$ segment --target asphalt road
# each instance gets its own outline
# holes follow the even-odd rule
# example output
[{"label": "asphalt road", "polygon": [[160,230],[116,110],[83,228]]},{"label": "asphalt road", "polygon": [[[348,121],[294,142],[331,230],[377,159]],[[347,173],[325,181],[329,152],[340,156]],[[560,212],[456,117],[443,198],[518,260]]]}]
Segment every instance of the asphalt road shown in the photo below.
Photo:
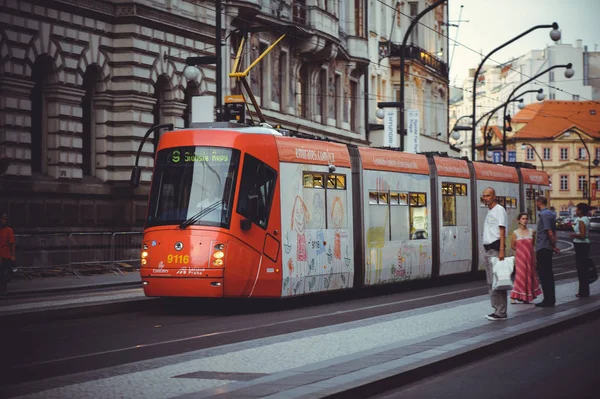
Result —
[{"label": "asphalt road", "polygon": [[[283,301],[210,300],[163,301],[151,311],[45,322],[0,326],[0,335],[5,343],[0,361],[0,385],[13,384],[123,364],[258,338],[266,337],[372,317],[485,294],[487,290],[482,280],[408,291],[408,286],[388,288],[374,292],[329,294],[320,297],[291,299]],[[558,278],[574,277],[574,253],[562,253],[555,258],[555,273]],[[591,253],[600,264],[600,246],[596,246]],[[594,239],[600,242],[600,234]]]},{"label": "asphalt road", "polygon": [[392,399],[401,398],[406,399],[459,398],[463,399],[550,398],[599,398],[597,377],[600,366],[600,343],[597,335],[600,330],[600,317],[595,320],[543,337],[532,343],[514,348],[503,353],[392,391],[373,397],[379,399]]}]

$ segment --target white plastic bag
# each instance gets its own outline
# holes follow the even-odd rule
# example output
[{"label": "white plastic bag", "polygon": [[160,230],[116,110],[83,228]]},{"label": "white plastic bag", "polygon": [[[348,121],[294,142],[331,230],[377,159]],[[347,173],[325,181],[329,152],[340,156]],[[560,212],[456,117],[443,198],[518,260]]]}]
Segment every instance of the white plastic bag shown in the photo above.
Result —
[{"label": "white plastic bag", "polygon": [[512,257],[505,257],[503,261],[501,261],[496,257],[492,257],[490,261],[492,265],[493,274],[493,278],[492,289],[501,291],[505,290],[509,290],[513,288],[513,283],[511,277],[511,275],[514,269],[514,256]]}]

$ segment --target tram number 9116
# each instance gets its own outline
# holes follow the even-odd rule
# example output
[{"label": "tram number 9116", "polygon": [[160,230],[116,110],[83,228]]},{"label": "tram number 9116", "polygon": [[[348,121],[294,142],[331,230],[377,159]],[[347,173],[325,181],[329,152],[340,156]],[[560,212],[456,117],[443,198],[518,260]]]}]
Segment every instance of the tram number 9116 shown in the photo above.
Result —
[{"label": "tram number 9116", "polygon": [[172,264],[172,263],[177,264],[187,264],[191,261],[189,255],[177,255],[169,254],[167,257],[167,263]]}]

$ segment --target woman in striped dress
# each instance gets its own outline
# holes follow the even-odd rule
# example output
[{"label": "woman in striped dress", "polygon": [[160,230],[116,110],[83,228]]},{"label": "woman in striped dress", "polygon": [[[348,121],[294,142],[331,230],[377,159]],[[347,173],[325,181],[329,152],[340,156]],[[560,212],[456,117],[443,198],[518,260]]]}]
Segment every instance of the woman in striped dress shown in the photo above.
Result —
[{"label": "woman in striped dress", "polygon": [[535,244],[536,234],[535,230],[527,228],[528,221],[528,217],[527,213],[520,213],[518,216],[518,229],[514,231],[512,235],[511,246],[515,254],[515,277],[513,287],[510,297],[513,304],[518,303],[530,303],[538,296],[542,293],[539,284],[536,273],[535,264],[535,254],[534,250]]}]

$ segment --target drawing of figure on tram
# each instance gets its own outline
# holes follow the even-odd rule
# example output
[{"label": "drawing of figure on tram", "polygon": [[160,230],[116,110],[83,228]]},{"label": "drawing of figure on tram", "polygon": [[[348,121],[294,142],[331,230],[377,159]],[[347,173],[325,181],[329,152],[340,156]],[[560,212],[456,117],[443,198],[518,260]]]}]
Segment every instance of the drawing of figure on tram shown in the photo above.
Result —
[{"label": "drawing of figure on tram", "polygon": [[[344,224],[344,207],[340,196],[334,197],[331,212],[331,219],[334,230],[333,260],[334,274],[338,274],[338,284],[340,283],[345,287],[348,282],[346,281],[346,276],[341,277],[343,263],[342,254],[342,238],[346,239],[346,234],[342,230]],[[337,285],[333,288],[339,288]]]},{"label": "drawing of figure on tram", "polygon": [[325,255],[326,249],[326,242],[323,229],[324,229],[325,215],[325,207],[324,200],[320,193],[316,193],[313,198],[313,206],[311,218],[312,225],[316,231],[315,235],[316,237],[313,242],[313,246],[315,250],[316,258],[312,260],[309,266],[308,274],[323,273],[325,269],[326,261]]},{"label": "drawing of figure on tram", "polygon": [[295,199],[292,211],[291,226],[291,230],[296,233],[296,259],[297,261],[294,268],[295,270],[296,277],[306,275],[307,267],[307,242],[305,233],[305,229],[310,217],[307,207],[301,197],[297,195]]}]

